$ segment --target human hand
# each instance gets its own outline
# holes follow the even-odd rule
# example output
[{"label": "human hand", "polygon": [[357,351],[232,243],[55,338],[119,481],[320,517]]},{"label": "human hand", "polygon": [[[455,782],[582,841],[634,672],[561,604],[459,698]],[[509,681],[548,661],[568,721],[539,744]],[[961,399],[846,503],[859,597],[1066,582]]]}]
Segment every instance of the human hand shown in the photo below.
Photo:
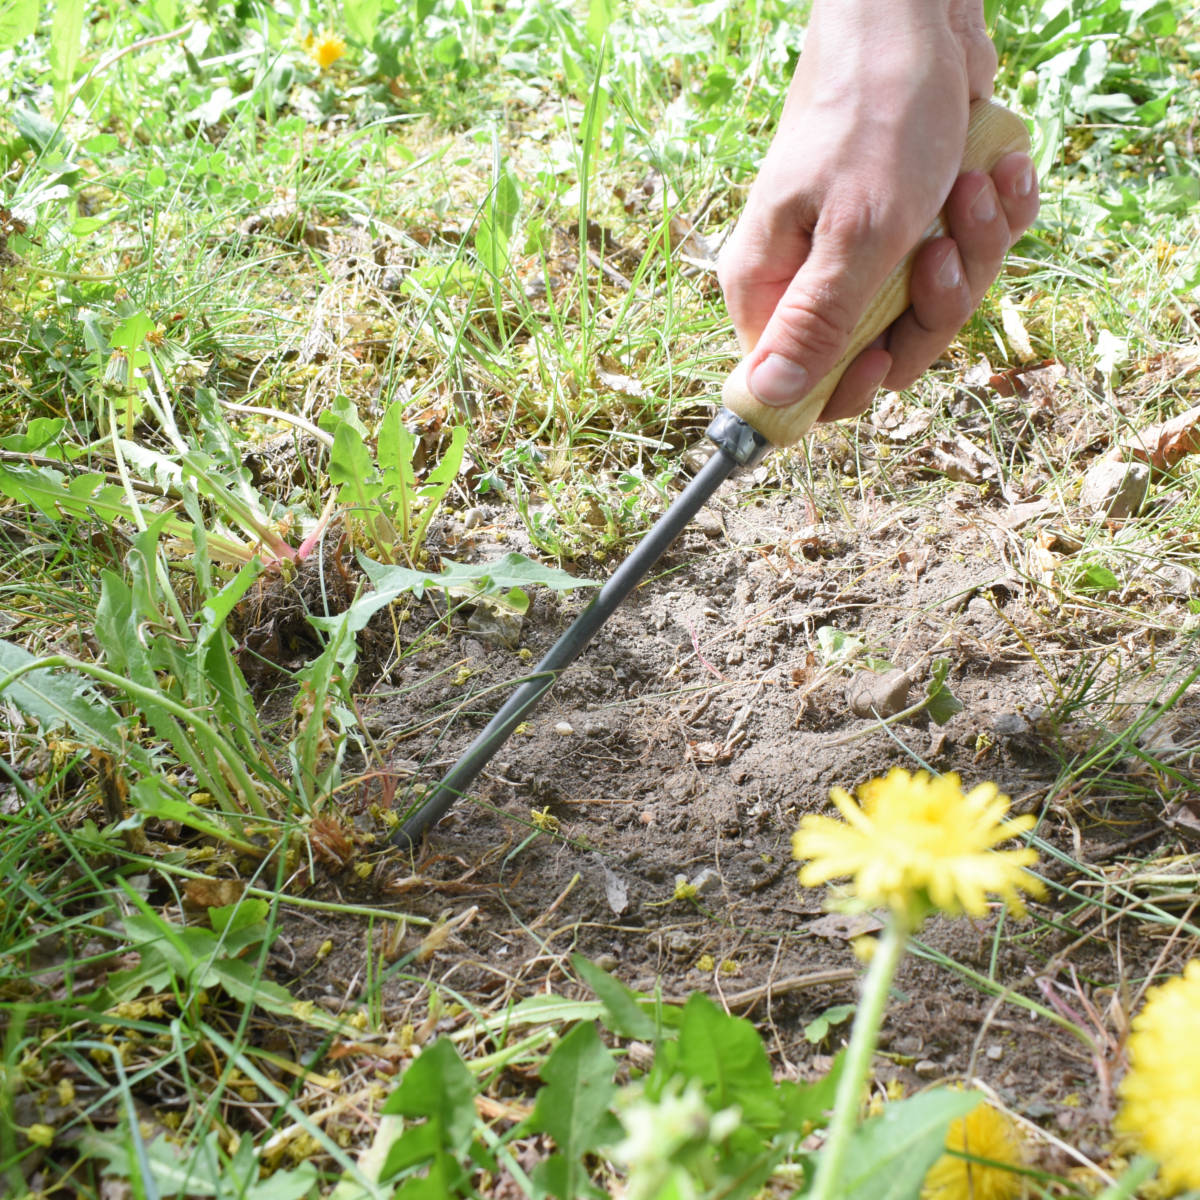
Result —
[{"label": "human hand", "polygon": [[1005,252],[1037,215],[1038,197],[1032,162],[1024,154],[1008,154],[988,173],[974,171],[957,178],[970,100],[990,95],[996,59],[976,1],[942,0],[817,0],[781,122],[734,233],[720,256],[719,276],[743,351],[750,388],[762,403],[779,406],[796,402],[837,363],[852,331],[888,272],[918,241],[940,209],[945,211],[950,236],[933,240],[917,251],[910,282],[910,306],[884,334],[852,361],[820,416],[827,421],[865,410],[877,386],[904,387],[916,379],[954,337],[999,271]]}]

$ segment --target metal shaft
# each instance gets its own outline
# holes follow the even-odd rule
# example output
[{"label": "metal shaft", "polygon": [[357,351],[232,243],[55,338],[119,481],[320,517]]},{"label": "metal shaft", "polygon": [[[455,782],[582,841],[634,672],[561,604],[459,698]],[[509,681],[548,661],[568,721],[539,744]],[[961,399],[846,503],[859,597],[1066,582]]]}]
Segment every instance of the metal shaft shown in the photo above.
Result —
[{"label": "metal shaft", "polygon": [[589,644],[592,638],[721,485],[737,469],[754,461],[768,449],[766,441],[735,415],[724,409],[707,431],[718,449],[598,592],[586,609],[579,615],[483,729],[452,768],[391,838],[394,844],[409,848],[461,798],[480,772],[565,670]]}]

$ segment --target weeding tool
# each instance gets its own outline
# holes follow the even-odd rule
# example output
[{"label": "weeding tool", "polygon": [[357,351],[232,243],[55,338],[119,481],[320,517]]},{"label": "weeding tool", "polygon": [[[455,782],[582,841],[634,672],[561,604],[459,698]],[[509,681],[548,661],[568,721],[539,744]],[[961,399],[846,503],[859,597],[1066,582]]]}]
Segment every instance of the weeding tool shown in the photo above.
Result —
[{"label": "weeding tool", "polygon": [[[409,848],[461,798],[484,767],[559,678],[725,480],[740,468],[755,465],[771,448],[795,444],[814,423],[849,363],[901,314],[908,305],[908,283],[915,250],[892,271],[860,321],[842,358],[802,402],[783,408],[770,408],[756,401],[747,387],[743,365],[735,369],[723,386],[723,405],[706,432],[715,449],[711,457],[591,601],[498,711],[445,776],[402,823],[392,839],[395,844]],[[1029,149],[1029,138],[1022,119],[992,100],[973,103],[961,170],[990,169],[1006,154]],[[947,234],[945,222],[940,216],[927,231],[923,242]]]}]

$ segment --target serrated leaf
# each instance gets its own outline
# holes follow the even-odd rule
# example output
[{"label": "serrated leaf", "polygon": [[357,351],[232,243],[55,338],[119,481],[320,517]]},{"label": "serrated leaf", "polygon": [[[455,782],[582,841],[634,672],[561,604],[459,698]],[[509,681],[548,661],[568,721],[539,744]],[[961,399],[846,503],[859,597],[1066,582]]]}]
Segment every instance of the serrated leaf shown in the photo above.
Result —
[{"label": "serrated leaf", "polygon": [[609,1030],[617,1035],[651,1042],[656,1040],[658,1031],[654,1021],[639,1006],[635,995],[618,980],[581,955],[575,953],[570,961],[582,980],[596,995],[604,1005],[605,1015],[604,1023]]},{"label": "serrated leaf", "polygon": [[[83,675],[67,670],[36,669],[28,672],[13,681],[0,693],[26,715],[38,721],[45,733],[66,726],[80,741],[116,752],[121,749],[120,721],[111,709],[91,696],[91,683]],[[28,650],[0,638],[0,680],[38,660]]]},{"label": "serrated leaf", "polygon": [[[164,1134],[142,1144],[143,1156],[137,1154],[127,1129],[89,1131],[82,1134],[77,1144],[83,1156],[106,1162],[105,1175],[129,1179],[131,1164],[144,1163],[149,1169],[151,1178],[138,1180],[144,1194],[197,1197],[236,1197],[240,1200],[299,1200],[310,1193],[318,1180],[316,1168],[306,1163],[294,1169],[278,1169],[265,1179],[258,1179],[260,1166],[257,1153],[238,1154],[231,1160],[221,1155],[215,1131],[193,1146],[175,1145]],[[243,1144],[252,1145],[249,1138]]]},{"label": "serrated leaf", "polygon": [[856,1133],[845,1160],[849,1166],[837,1189],[840,1200],[916,1200],[925,1176],[944,1148],[946,1134],[951,1121],[970,1112],[981,1100],[980,1094],[941,1090],[888,1104],[881,1115],[866,1122]]},{"label": "serrated leaf", "polygon": [[560,1153],[543,1164],[535,1178],[562,1200],[578,1200],[581,1196],[598,1194],[590,1183],[582,1156],[622,1137],[622,1128],[608,1108],[616,1090],[613,1077],[616,1064],[591,1023],[580,1023],[560,1041],[539,1072],[546,1085],[539,1091],[529,1129],[550,1134]]},{"label": "serrated leaf", "polygon": [[415,1120],[425,1118],[425,1124],[409,1127],[389,1150],[381,1173],[384,1178],[432,1158],[440,1151],[461,1151],[470,1140],[475,1122],[475,1081],[460,1059],[452,1043],[443,1038],[434,1042],[407,1069],[399,1085],[387,1100],[381,1111]]},{"label": "serrated leaf", "polygon": [[827,1074],[813,1083],[804,1085],[783,1081],[777,1087],[784,1115],[782,1128],[793,1131],[802,1131],[812,1126],[824,1126],[827,1113],[831,1112],[835,1104],[837,1089],[845,1063],[846,1051],[842,1050],[835,1058],[832,1066]]},{"label": "serrated leaf", "polygon": [[734,1107],[740,1108],[744,1123],[762,1131],[774,1131],[780,1126],[781,1108],[770,1065],[759,1034],[749,1021],[729,1015],[717,1007],[706,994],[692,993],[684,1009],[678,1044],[677,1069],[704,1084],[706,1102],[713,1111]]}]

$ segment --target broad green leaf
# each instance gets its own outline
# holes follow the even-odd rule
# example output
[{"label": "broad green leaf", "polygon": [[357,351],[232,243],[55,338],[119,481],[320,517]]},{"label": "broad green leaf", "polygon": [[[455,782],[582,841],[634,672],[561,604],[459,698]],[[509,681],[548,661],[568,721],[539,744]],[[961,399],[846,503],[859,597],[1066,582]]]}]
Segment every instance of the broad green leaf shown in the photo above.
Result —
[{"label": "broad green leaf", "polygon": [[228,838],[228,832],[212,820],[206,810],[166,793],[164,789],[166,785],[159,778],[143,778],[134,784],[131,792],[133,808],[144,816],[166,821],[175,821],[197,832],[223,842]]},{"label": "broad green leaf", "polygon": [[477,227],[475,237],[475,249],[480,262],[495,278],[502,276],[509,264],[509,243],[520,206],[520,189],[515,175],[507,163],[499,171],[492,190]]},{"label": "broad green leaf", "polygon": [[36,453],[49,446],[58,439],[66,423],[64,418],[48,418],[40,417],[31,419],[25,432],[0,437],[0,448],[23,453]]},{"label": "broad green leaf", "polygon": [[[251,1138],[242,1140],[250,1151],[230,1159],[221,1153],[217,1134],[213,1132],[196,1145],[178,1145],[163,1135],[142,1144],[152,1179],[137,1179],[142,1195],[216,1197],[241,1200],[300,1200],[311,1193],[318,1180],[317,1169],[306,1163],[294,1169],[277,1169],[264,1179],[259,1179],[260,1165]],[[139,1158],[126,1129],[91,1131],[81,1134],[78,1145],[83,1156],[105,1162],[104,1175],[128,1179]]]},{"label": "broad green leaf", "polygon": [[343,0],[341,7],[342,18],[349,33],[360,42],[369,46],[373,39],[378,26],[382,8],[382,0]]},{"label": "broad green leaf", "polygon": [[[381,1113],[401,1115],[412,1120],[426,1118],[438,1135],[437,1147],[461,1149],[469,1142],[476,1117],[474,1099],[477,1090],[475,1081],[449,1040],[441,1038],[428,1047],[406,1070],[399,1085],[383,1105]],[[393,1166],[385,1174],[393,1173],[397,1168]]]},{"label": "broad green leaf", "polygon": [[336,429],[330,454],[329,475],[331,482],[342,486],[339,498],[343,503],[368,510],[374,507],[373,501],[381,489],[374,479],[376,473],[369,452],[360,434],[348,424],[342,423]]},{"label": "broad green leaf", "polygon": [[841,663],[851,661],[860,654],[865,647],[865,643],[861,638],[830,626],[820,626],[816,632],[816,639],[822,659],[829,664]]},{"label": "broad green leaf", "polygon": [[39,6],[39,0],[0,0],[0,50],[9,49],[36,31]]},{"label": "broad green leaf", "polygon": [[466,427],[453,428],[450,443],[438,464],[428,475],[425,483],[421,488],[419,494],[426,504],[416,526],[408,536],[407,545],[414,554],[423,544],[428,525],[449,488],[457,476],[463,460],[467,435]]},{"label": "broad green leaf", "polygon": [[386,490],[391,498],[393,504],[401,503],[415,492],[416,483],[412,463],[415,451],[415,439],[403,421],[404,403],[397,399],[389,405],[380,423],[377,435],[377,450],[378,468]]},{"label": "broad green leaf", "polygon": [[848,1165],[838,1191],[839,1200],[917,1200],[925,1174],[943,1151],[947,1130],[951,1121],[970,1112],[981,1101],[979,1093],[938,1090],[888,1104],[881,1115],[867,1121],[856,1133],[846,1159]]},{"label": "broad green leaf", "polygon": [[685,1007],[678,1042],[677,1069],[704,1084],[707,1105],[715,1112],[737,1106],[745,1123],[763,1131],[772,1132],[780,1126],[781,1108],[770,1065],[760,1035],[748,1020],[731,1016],[720,1009],[704,993],[692,993]]},{"label": "broad green leaf", "polygon": [[838,1005],[827,1009],[814,1020],[804,1027],[804,1035],[807,1041],[814,1044],[818,1044],[826,1038],[833,1026],[843,1023],[856,1011],[856,1005]]},{"label": "broad green leaf", "polygon": [[378,592],[392,592],[390,600],[405,592],[412,592],[420,596],[425,588],[448,589],[467,586],[477,591],[506,592],[514,588],[544,586],[560,591],[599,586],[596,581],[574,576],[562,570],[544,565],[517,553],[511,553],[496,562],[469,565],[443,560],[443,572],[436,574],[377,563],[360,556],[359,561]]},{"label": "broad green leaf", "polygon": [[616,0],[589,0],[589,7],[587,23],[587,31],[589,39],[595,46],[600,46],[616,14]]},{"label": "broad green leaf", "polygon": [[[32,147],[38,151],[44,153],[58,145],[63,139],[61,131],[56,123],[47,119],[34,109],[16,104],[6,115],[21,137]],[[81,320],[87,310],[81,310],[80,315]]]},{"label": "broad green leaf", "polygon": [[[119,720],[112,710],[93,696],[90,682],[78,673],[60,669],[34,669],[22,675],[0,691],[1,695],[28,716],[38,721],[44,733],[66,726],[81,742],[119,753],[123,747]],[[0,638],[0,683],[11,673],[37,661],[36,657],[22,647]]]},{"label": "broad green leaf", "polygon": [[837,1088],[843,1070],[846,1054],[844,1049],[836,1057],[828,1073],[822,1078],[813,1083],[804,1085],[783,1081],[778,1085],[777,1090],[784,1113],[783,1129],[799,1132],[813,1126],[823,1126],[826,1122],[826,1115],[832,1111],[835,1103]]},{"label": "broad green leaf", "polygon": [[932,664],[931,677],[927,693],[928,698],[925,706],[930,719],[938,725],[943,725],[955,715],[963,710],[964,706],[945,684],[950,668],[950,660],[941,657]]},{"label": "broad green leaf", "polygon": [[589,1022],[597,1020],[604,1009],[599,1002],[567,999],[559,996],[539,994],[527,997],[506,1010],[470,1023],[450,1037],[455,1040],[474,1038],[483,1035],[493,1035],[520,1028],[561,1025],[570,1022]]},{"label": "broad green leaf", "polygon": [[154,328],[154,322],[142,311],[137,311],[126,318],[114,329],[109,339],[111,347],[132,351],[141,346],[147,336]]},{"label": "broad green leaf", "polygon": [[395,532],[380,506],[379,497],[385,489],[362,437],[350,424],[342,423],[335,431],[328,472],[331,482],[340,485],[338,500],[369,526],[373,540],[386,554],[390,552],[395,540]]},{"label": "broad green leaf", "polygon": [[1079,573],[1077,585],[1080,591],[1096,593],[1101,593],[1115,590],[1119,588],[1120,582],[1118,578],[1109,568],[1097,563],[1091,563],[1085,565]]},{"label": "broad green leaf", "polygon": [[539,1072],[546,1085],[539,1093],[529,1125],[532,1130],[548,1133],[555,1141],[558,1153],[540,1166],[533,1177],[562,1200],[578,1200],[582,1196],[600,1195],[590,1183],[582,1156],[603,1145],[612,1144],[622,1135],[621,1126],[608,1108],[616,1090],[613,1078],[616,1063],[591,1023],[580,1023],[560,1041]]},{"label": "broad green leaf", "polygon": [[250,927],[264,924],[270,912],[269,902],[261,898],[247,897],[231,905],[207,908],[211,928],[218,934],[227,934]]},{"label": "broad green leaf", "polygon": [[75,68],[78,61],[85,8],[85,0],[56,0],[53,10],[48,57],[55,88],[56,106],[60,114],[64,112],[67,93],[74,78]]},{"label": "broad green leaf", "polygon": [[658,1030],[654,1021],[640,1007],[634,994],[619,981],[581,955],[572,955],[572,964],[579,976],[603,1003],[606,1015],[604,1023],[612,1032],[621,1036],[653,1042],[657,1040]]}]

